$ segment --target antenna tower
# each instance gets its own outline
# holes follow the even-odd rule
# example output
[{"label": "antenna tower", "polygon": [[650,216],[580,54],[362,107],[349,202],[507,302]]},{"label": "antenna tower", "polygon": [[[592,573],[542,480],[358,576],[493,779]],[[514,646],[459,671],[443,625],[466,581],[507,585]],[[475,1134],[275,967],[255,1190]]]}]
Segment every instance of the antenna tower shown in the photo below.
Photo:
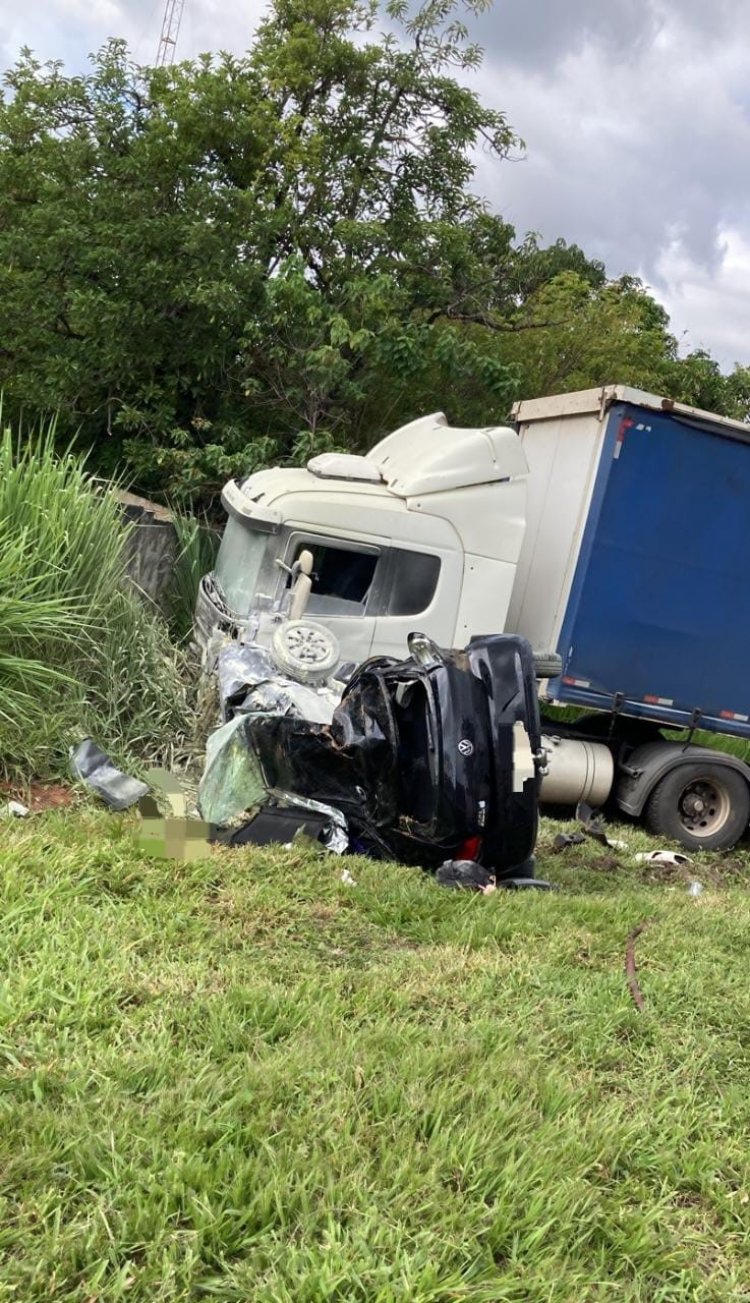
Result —
[{"label": "antenna tower", "polygon": [[184,0],[166,0],[161,32],[156,59],[156,66],[170,66],[174,63],[175,51],[184,5]]}]

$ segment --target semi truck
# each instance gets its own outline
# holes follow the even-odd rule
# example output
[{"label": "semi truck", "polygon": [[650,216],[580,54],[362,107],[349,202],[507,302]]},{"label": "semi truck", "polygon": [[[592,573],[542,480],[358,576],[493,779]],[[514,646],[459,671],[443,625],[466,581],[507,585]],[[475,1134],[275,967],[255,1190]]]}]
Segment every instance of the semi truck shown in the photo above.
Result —
[{"label": "semi truck", "polygon": [[305,618],[335,633],[341,657],[352,668],[371,657],[402,657],[410,634],[418,631],[441,647],[462,647],[474,636],[503,632],[520,635],[536,650],[543,712],[546,759],[540,796],[547,805],[607,805],[692,849],[726,849],[745,835],[750,819],[750,771],[735,740],[750,740],[750,695],[744,657],[750,649],[750,599],[747,580],[750,539],[750,426],[628,387],[614,385],[517,403],[510,427],[454,429],[440,413],[421,418],[386,436],[365,455],[326,453],[301,468],[272,467],[226,485],[221,497],[228,516],[215,568],[202,580],[196,611],[196,636],[204,646],[216,628],[269,645],[287,616],[302,557],[306,564]]}]

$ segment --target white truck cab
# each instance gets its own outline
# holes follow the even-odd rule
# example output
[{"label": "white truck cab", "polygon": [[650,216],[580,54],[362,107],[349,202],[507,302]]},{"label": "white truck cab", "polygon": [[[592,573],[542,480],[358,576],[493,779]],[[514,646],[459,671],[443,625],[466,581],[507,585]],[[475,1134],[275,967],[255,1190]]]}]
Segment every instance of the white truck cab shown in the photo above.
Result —
[{"label": "white truck cab", "polygon": [[525,531],[528,466],[521,441],[510,428],[453,429],[439,413],[412,422],[384,438],[367,455],[325,454],[312,459],[305,468],[272,468],[228,484],[221,495],[228,519],[214,572],[203,579],[196,614],[196,636],[204,646],[215,628],[246,631],[256,641],[267,646],[282,619],[296,565],[304,550],[313,554],[312,587],[305,614],[326,624],[338,639],[342,662],[358,664],[372,654],[403,657],[409,633],[422,628],[443,647],[462,647],[472,635],[504,629]]}]

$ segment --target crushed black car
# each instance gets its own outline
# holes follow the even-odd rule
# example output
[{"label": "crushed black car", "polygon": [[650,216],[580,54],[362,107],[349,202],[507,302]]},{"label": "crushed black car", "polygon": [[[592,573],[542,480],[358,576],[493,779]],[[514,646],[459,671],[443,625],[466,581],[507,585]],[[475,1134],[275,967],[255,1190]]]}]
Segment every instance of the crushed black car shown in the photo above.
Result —
[{"label": "crushed black car", "polygon": [[[529,644],[515,636],[475,637],[464,650],[442,651],[421,634],[410,639],[408,660],[373,659],[360,666],[346,685],[330,723],[320,724],[292,714],[252,713],[237,723],[236,735],[253,766],[247,803],[261,831],[271,808],[309,820],[311,812],[335,811],[346,823],[349,850],[435,869],[448,860],[471,860],[488,868],[499,878],[530,871],[537,833],[539,785],[544,766],[534,660]],[[251,817],[246,823],[243,840],[253,841]]]}]

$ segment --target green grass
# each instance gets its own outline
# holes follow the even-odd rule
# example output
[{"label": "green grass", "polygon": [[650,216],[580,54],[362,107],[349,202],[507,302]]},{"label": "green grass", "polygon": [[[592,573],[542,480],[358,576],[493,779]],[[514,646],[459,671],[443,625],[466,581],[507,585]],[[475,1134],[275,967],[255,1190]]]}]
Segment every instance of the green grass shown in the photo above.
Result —
[{"label": "green grass", "polygon": [[194,613],[201,579],[214,568],[221,536],[219,531],[210,527],[206,521],[184,511],[177,505],[173,505],[172,514],[177,543],[177,553],[173,569],[169,594],[170,616],[170,626],[175,637],[181,642],[187,641],[192,634]]},{"label": "green grass", "polygon": [[[485,898],[444,891],[418,871],[350,860],[357,887],[340,883],[341,862],[300,852],[217,850],[206,863],[188,865],[148,859],[132,841],[132,820],[83,808],[10,825],[2,849],[0,1032],[0,1300],[155,1303],[173,1299],[301,1303],[626,1300],[736,1300],[750,1297],[750,1023],[748,858],[736,854],[693,865],[708,889],[696,902],[680,877],[643,876],[629,855],[590,845],[551,855],[552,824],[543,829],[541,867],[564,888],[551,895],[497,893]],[[635,1010],[622,974],[627,934],[643,918],[651,923],[638,942],[639,975],[647,1010]],[[648,845],[641,833],[625,830],[632,848]]]},{"label": "green grass", "polygon": [[94,492],[82,459],[55,451],[54,426],[21,440],[0,428],[0,776],[67,772],[68,747],[89,733],[126,764],[140,757],[169,760],[171,748],[183,746],[191,727],[184,659],[171,645],[166,624],[126,586],[124,550],[127,535],[114,492]]}]

